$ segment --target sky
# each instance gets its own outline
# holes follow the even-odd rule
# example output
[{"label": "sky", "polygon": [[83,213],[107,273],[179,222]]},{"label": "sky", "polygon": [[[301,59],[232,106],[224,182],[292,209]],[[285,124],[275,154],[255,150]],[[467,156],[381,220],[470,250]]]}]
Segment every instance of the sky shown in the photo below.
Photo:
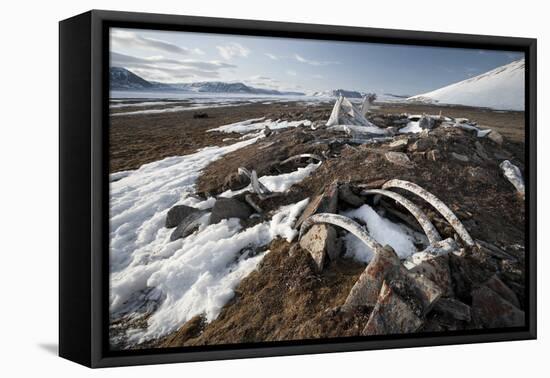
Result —
[{"label": "sky", "polygon": [[475,76],[524,57],[523,53],[504,51],[397,45],[356,42],[329,41],[166,31],[142,30],[111,28],[111,66],[124,67],[147,80],[168,83],[183,83],[205,81],[242,82],[251,86],[289,91],[309,92],[336,89],[342,89],[402,95],[414,95],[427,92]]}]

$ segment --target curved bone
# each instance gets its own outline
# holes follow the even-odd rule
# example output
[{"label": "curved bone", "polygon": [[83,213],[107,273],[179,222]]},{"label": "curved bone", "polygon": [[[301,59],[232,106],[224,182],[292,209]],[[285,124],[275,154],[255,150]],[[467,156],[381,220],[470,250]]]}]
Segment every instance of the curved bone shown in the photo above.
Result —
[{"label": "curved bone", "polygon": [[393,179],[386,182],[382,187],[383,189],[392,188],[398,188],[406,190],[413,193],[422,198],[429,203],[446,219],[461,238],[468,246],[474,246],[474,241],[466,229],[460,221],[447,205],[446,205],[438,198],[418,185],[404,180]]},{"label": "curved bone", "polygon": [[243,167],[239,167],[238,169],[238,173],[240,174],[244,174],[246,176],[250,179],[252,185],[253,191],[257,194],[263,199],[263,196],[272,194],[270,190],[258,180],[257,174],[255,170],[252,170],[252,172],[248,171],[247,169]]},{"label": "curved bone", "polygon": [[302,223],[299,236],[301,238],[311,226],[318,223],[331,224],[342,228],[350,232],[357,237],[371,249],[375,254],[379,254],[383,247],[367,233],[367,231],[356,222],[347,217],[330,213],[319,213],[311,216]]},{"label": "curved bone", "polygon": [[304,153],[305,154],[301,154],[293,156],[285,160],[280,163],[282,165],[294,160],[297,160],[303,158],[309,158],[318,160],[319,162],[323,161],[323,158],[316,154]]},{"label": "curved bone", "polygon": [[407,209],[416,219],[422,228],[424,232],[428,238],[430,244],[433,244],[441,240],[441,238],[437,230],[423,211],[410,201],[401,195],[392,191],[376,189],[370,190],[365,190],[360,193],[363,195],[380,195],[388,197],[394,200]]}]

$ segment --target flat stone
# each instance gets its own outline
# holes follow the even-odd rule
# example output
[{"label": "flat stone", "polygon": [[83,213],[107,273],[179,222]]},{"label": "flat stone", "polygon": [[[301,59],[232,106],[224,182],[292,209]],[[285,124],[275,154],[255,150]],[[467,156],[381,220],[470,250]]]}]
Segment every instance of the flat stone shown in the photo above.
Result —
[{"label": "flat stone", "polygon": [[414,152],[420,152],[425,151],[433,147],[433,142],[431,138],[421,138],[423,139],[419,139],[409,146],[409,151]]},{"label": "flat stone", "polygon": [[448,261],[448,254],[434,257],[422,262],[410,270],[410,272],[419,274],[425,277],[438,286],[442,291],[444,296],[452,296],[453,294],[451,274]]},{"label": "flat stone", "polygon": [[482,159],[486,160],[490,160],[489,156],[486,151],[482,144],[478,141],[476,141],[474,145],[475,145],[476,151],[477,153]]},{"label": "flat stone", "polygon": [[200,210],[198,209],[184,205],[176,205],[168,211],[165,223],[165,228],[172,228],[176,227],[189,215]]},{"label": "flat stone", "polygon": [[342,308],[343,310],[347,311],[359,306],[375,306],[384,280],[389,276],[395,275],[398,271],[400,264],[400,259],[392,248],[384,247],[381,253],[375,255],[354,285],[350,291]]},{"label": "flat stone", "polygon": [[452,157],[457,160],[463,162],[468,162],[470,159],[465,155],[460,154],[453,152],[451,152],[451,157]]},{"label": "flat stone", "polygon": [[339,200],[340,200],[354,207],[359,207],[363,205],[364,203],[364,199],[359,196],[352,192],[352,191],[349,184],[343,184],[339,186],[338,193]]},{"label": "flat stone", "polygon": [[406,154],[401,152],[390,151],[385,153],[385,158],[390,162],[397,165],[408,167],[412,166],[412,164],[409,158]]},{"label": "flat stone", "polygon": [[403,138],[401,139],[397,139],[388,144],[388,148],[393,151],[402,151],[407,147],[408,143],[408,139],[407,138]]},{"label": "flat stone", "polygon": [[435,125],[435,119],[431,117],[427,116],[423,116],[419,121],[419,127],[423,129],[428,129],[428,130],[432,129]]},{"label": "flat stone", "polygon": [[327,256],[333,256],[334,259],[339,254],[337,240],[337,235],[336,231],[332,226],[323,224],[315,224],[303,235],[299,242],[301,248],[307,251],[311,256],[315,263],[316,267],[319,272],[323,270]]},{"label": "flat stone", "polygon": [[491,141],[501,146],[504,140],[503,136],[498,132],[494,130],[487,135],[487,136]]},{"label": "flat stone", "polygon": [[416,331],[422,326],[423,321],[395,291],[395,290],[384,280],[377,303],[373,310],[365,327],[361,334],[366,336],[373,335],[408,334]]},{"label": "flat stone", "polygon": [[339,191],[337,182],[333,182],[327,187],[323,193],[316,196],[308,205],[304,210],[295,225],[295,229],[299,229],[302,223],[313,214],[326,212],[331,213],[336,213],[338,208],[338,195]]},{"label": "flat stone", "polygon": [[471,322],[471,307],[458,300],[451,298],[441,298],[434,304],[433,311],[441,315],[460,321]]},{"label": "flat stone", "polygon": [[479,325],[485,328],[518,327],[525,325],[525,313],[487,286],[482,286],[472,292],[472,316]]},{"label": "flat stone", "polygon": [[511,303],[515,306],[519,308],[520,307],[520,303],[515,293],[494,274],[485,284],[485,285],[498,294],[504,299]]},{"label": "flat stone", "polygon": [[214,224],[219,223],[222,219],[237,218],[243,220],[248,219],[252,212],[251,208],[246,204],[236,199],[232,198],[219,198],[214,205],[210,218],[210,224]]}]

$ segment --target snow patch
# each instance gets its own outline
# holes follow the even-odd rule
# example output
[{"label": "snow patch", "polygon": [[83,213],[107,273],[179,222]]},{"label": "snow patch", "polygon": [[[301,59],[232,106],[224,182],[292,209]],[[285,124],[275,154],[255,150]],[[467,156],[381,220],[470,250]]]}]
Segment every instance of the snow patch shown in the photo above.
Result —
[{"label": "snow patch", "polygon": [[273,121],[269,119],[265,121],[265,117],[260,118],[256,118],[221,126],[207,131],[210,132],[215,132],[215,131],[227,133],[232,133],[232,132],[244,134],[255,131],[262,130],[268,127],[272,130],[294,127],[304,126],[308,127],[311,126],[311,121],[307,120],[291,121],[283,121],[279,120]]},{"label": "snow patch", "polygon": [[[411,232],[407,232],[402,225],[394,223],[387,219],[377,214],[370,206],[365,204],[359,208],[341,213],[343,215],[358,220],[362,223],[366,224],[367,231],[372,238],[382,245],[390,245],[401,259],[405,258],[418,251],[414,244],[414,238]],[[364,243],[351,233],[343,237],[346,245],[346,256],[353,258],[361,262],[368,263],[374,256],[374,252]]]}]

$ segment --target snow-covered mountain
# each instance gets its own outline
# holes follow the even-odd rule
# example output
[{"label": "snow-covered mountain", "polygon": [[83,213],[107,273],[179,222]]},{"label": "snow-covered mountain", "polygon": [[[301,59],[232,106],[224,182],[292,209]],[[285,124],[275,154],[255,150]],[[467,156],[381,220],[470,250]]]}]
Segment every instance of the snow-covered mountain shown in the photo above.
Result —
[{"label": "snow-covered mountain", "polygon": [[126,89],[133,90],[150,89],[154,87],[154,84],[151,83],[128,70],[124,68],[118,67],[110,67],[110,85],[111,89],[123,90]]},{"label": "snow-covered mountain", "polygon": [[256,94],[279,95],[304,95],[304,93],[298,92],[290,92],[268,89],[252,87],[240,82],[235,83],[219,82],[216,81],[212,82],[200,82],[176,84],[172,84],[171,86],[176,89],[194,92],[223,93],[237,93]]},{"label": "snow-covered mountain", "polygon": [[118,67],[110,67],[110,85],[111,89],[118,90],[172,90],[190,92],[213,93],[233,93],[252,94],[275,95],[305,95],[301,92],[291,92],[260,88],[253,87],[239,82],[235,83],[220,82],[216,81],[210,82],[202,82],[171,84],[148,81],[144,79],[124,68]]},{"label": "snow-covered mountain", "polygon": [[431,103],[452,104],[491,108],[501,110],[524,110],[525,60],[521,59],[497,68],[485,73],[457,83],[426,93],[421,94],[408,98],[409,101]]},{"label": "snow-covered mountain", "polygon": [[349,98],[362,98],[364,94],[364,93],[356,91],[351,90],[339,89],[335,89],[331,90],[319,91],[309,93],[310,96],[319,97],[338,97],[343,96]]}]

